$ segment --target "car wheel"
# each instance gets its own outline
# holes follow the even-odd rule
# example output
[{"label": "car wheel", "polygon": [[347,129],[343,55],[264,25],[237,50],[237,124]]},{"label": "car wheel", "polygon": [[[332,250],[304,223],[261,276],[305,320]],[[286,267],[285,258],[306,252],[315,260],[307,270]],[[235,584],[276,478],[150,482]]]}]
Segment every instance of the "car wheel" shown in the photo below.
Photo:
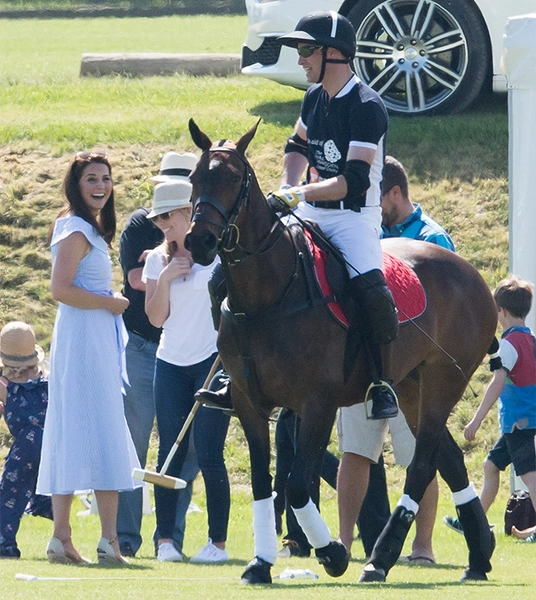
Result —
[{"label": "car wheel", "polygon": [[455,2],[447,0],[360,0],[349,12],[347,16],[356,29],[357,45],[355,68],[358,75],[381,95],[387,107],[392,113],[408,115],[458,112],[467,107],[478,95],[489,72],[491,61],[490,43],[483,21],[472,0],[459,0]]}]

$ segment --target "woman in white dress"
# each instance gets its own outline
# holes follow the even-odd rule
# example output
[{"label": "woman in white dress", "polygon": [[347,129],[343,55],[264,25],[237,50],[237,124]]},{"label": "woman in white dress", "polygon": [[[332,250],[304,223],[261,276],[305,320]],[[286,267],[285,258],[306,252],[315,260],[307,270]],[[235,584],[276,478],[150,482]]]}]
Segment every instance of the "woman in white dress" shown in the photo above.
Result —
[{"label": "woman in white dress", "polygon": [[47,555],[50,562],[73,563],[89,562],[77,552],[71,540],[70,513],[74,490],[93,489],[97,499],[102,535],[97,547],[99,563],[124,563],[117,540],[116,525],[118,490],[132,489],[136,485],[131,476],[132,469],[139,465],[124,415],[122,395],[122,356],[126,335],[121,316],[129,302],[120,294],[111,292],[112,270],[108,249],[114,237],[116,225],[113,188],[110,163],[104,153],[78,153],[69,168],[64,183],[64,192],[69,204],[60,214],[55,222],[51,238],[52,264],[51,292],[58,305],[50,353],[49,406],[45,421],[41,462],[37,486],[41,494],[52,494],[54,533],[47,547]]}]

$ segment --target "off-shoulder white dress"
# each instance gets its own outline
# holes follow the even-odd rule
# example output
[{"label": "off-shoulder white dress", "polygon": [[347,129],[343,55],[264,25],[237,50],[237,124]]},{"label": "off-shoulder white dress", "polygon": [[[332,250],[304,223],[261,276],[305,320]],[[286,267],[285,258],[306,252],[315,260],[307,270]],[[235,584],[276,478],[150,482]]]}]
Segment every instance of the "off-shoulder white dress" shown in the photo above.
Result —
[{"label": "off-shoulder white dress", "polygon": [[[53,333],[50,356],[49,402],[45,421],[41,460],[37,488],[39,494],[66,494],[78,490],[128,490],[140,484],[131,479],[132,468],[140,466],[124,415],[122,392],[122,354],[126,333],[121,317],[105,309],[82,309],[59,303]],[[107,244],[91,225],[79,217],[71,216],[56,220],[51,245],[53,264],[56,257],[58,243],[76,232],[82,232],[91,245],[90,251],[80,262],[73,284],[97,294],[111,294],[112,270]]]}]

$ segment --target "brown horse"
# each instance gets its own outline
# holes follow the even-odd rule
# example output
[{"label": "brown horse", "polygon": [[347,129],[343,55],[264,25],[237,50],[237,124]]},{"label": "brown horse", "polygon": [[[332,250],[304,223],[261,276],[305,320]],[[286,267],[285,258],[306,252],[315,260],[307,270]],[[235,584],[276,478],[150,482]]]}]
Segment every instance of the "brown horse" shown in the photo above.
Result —
[{"label": "brown horse", "polygon": [[[287,485],[287,497],[318,558],[331,576],[343,575],[349,560],[343,544],[330,540],[329,531],[310,500],[308,484],[328,442],[337,408],[363,401],[369,381],[365,361],[360,354],[348,379],[342,375],[347,333],[328,312],[325,304],[310,302],[310,284],[302,264],[304,249],[267,203],[245,154],[258,126],[254,126],[235,143],[224,139],[215,144],[190,120],[190,133],[203,154],[192,176],[194,208],[187,243],[195,261],[206,266],[219,252],[229,295],[224,307],[217,345],[226,369],[231,376],[233,404],[249,444],[252,478],[255,545],[255,556],[241,578],[244,583],[271,583],[270,570],[277,552],[270,469],[270,446],[268,417],[274,407],[285,406],[302,416],[294,464]],[[445,423],[494,339],[498,314],[489,289],[478,272],[461,257],[436,245],[399,239],[386,241],[383,248],[407,263],[416,273],[425,290],[428,304],[419,322],[402,325],[397,340],[384,348],[403,413],[416,438],[415,454],[407,473],[404,494],[414,502],[412,510],[402,503],[397,506],[376,545],[360,581],[383,581],[399,556],[418,504],[437,469],[452,490],[469,549],[469,564],[464,579],[486,579],[495,542],[478,498],[469,483],[461,451],[447,430]]]}]

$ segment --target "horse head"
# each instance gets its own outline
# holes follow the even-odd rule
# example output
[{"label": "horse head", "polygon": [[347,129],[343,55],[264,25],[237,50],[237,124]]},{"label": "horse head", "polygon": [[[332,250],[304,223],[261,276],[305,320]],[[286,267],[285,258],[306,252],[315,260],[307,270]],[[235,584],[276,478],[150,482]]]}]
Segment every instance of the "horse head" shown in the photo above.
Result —
[{"label": "horse head", "polygon": [[193,260],[202,265],[208,265],[214,260],[216,253],[222,250],[232,251],[238,242],[240,232],[237,223],[242,209],[249,204],[252,184],[260,192],[253,172],[245,156],[245,152],[256,132],[260,120],[235,143],[225,139],[213,143],[207,135],[201,131],[193,119],[189,120],[189,128],[193,141],[202,151],[202,156],[191,175],[192,189],[192,222],[185,240],[186,248],[191,252]]}]

